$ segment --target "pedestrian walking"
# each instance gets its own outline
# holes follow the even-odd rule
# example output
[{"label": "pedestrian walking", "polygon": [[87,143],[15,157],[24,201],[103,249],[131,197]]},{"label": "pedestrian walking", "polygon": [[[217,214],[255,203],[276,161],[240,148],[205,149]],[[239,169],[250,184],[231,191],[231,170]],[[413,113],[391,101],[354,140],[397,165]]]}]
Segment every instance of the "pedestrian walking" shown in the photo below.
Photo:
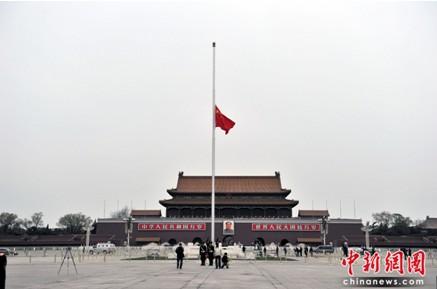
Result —
[{"label": "pedestrian walking", "polygon": [[342,246],[343,256],[346,257],[348,256],[348,243],[346,242],[344,242]]},{"label": "pedestrian walking", "polygon": [[199,252],[201,262],[201,266],[205,266],[205,262],[207,257],[207,248],[204,242],[200,245]]},{"label": "pedestrian walking", "polygon": [[222,268],[226,267],[228,270],[229,266],[229,259],[227,253],[224,253],[223,257],[222,258],[222,264],[221,268]]},{"label": "pedestrian walking", "polygon": [[177,260],[177,269],[182,269],[183,264],[184,252],[184,248],[182,247],[182,243],[179,243],[179,246],[175,249]]},{"label": "pedestrian walking", "polygon": [[296,248],[297,252],[297,256],[300,257],[302,252],[302,248],[298,247]]},{"label": "pedestrian walking", "polygon": [[313,253],[314,253],[313,247],[310,247],[309,253],[310,251],[310,256],[313,257]]},{"label": "pedestrian walking", "polygon": [[408,250],[405,248],[400,248],[400,251],[402,251],[404,255],[404,259],[406,260],[407,258]]},{"label": "pedestrian walking", "polygon": [[222,251],[220,247],[216,247],[214,251],[215,263],[216,270],[217,269],[221,269],[221,265]]},{"label": "pedestrian walking", "polygon": [[0,253],[0,289],[5,289],[6,277],[6,276],[7,257],[5,253]]},{"label": "pedestrian walking", "polygon": [[267,250],[265,246],[264,245],[263,252],[263,253],[266,258],[267,254]]}]

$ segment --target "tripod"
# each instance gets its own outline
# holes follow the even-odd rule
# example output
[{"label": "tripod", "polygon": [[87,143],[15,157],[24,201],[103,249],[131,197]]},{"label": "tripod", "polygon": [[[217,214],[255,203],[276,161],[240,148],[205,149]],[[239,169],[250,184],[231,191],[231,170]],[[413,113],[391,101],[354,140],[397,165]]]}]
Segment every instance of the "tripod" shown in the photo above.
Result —
[{"label": "tripod", "polygon": [[59,275],[65,260],[67,259],[67,272],[69,272],[69,260],[71,257],[72,263],[73,263],[76,274],[78,274],[78,273],[74,259],[73,254],[71,252],[71,247],[68,247],[66,250],[64,255],[60,266],[58,271],[58,275]]}]

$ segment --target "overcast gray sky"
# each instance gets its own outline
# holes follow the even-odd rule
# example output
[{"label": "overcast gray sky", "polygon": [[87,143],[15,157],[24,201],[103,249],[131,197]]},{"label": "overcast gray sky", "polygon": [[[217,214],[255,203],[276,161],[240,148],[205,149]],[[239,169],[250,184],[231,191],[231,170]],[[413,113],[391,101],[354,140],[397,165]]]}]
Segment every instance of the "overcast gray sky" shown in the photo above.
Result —
[{"label": "overcast gray sky", "polygon": [[338,217],[342,200],[342,217],[353,217],[353,201],[357,202],[357,216],[367,220],[373,212],[387,210],[420,219],[432,214],[436,218],[437,168],[437,2],[301,2],[277,1],[255,2],[157,1],[138,3],[0,3],[0,211],[14,212],[24,218],[37,211],[45,212],[44,220],[53,226],[64,213],[82,212],[94,218],[103,217],[103,204],[106,199],[106,217],[119,206],[132,204],[136,208],[162,208],[157,201],[169,197],[165,190],[176,186],[178,170],[188,175],[209,175],[211,168],[211,41],[217,41],[217,102],[222,111],[238,124],[227,136],[217,131],[217,175],[271,175],[280,170],[284,187],[292,189],[290,197],[299,200],[299,209],[324,208],[327,202],[332,217]]}]

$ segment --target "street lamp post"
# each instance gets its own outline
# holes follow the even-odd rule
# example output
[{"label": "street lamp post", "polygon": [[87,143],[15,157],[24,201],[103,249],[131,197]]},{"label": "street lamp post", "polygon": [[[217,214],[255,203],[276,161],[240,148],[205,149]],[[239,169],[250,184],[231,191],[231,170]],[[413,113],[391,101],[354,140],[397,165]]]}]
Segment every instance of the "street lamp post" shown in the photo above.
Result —
[{"label": "street lamp post", "polygon": [[133,221],[136,219],[131,216],[128,217],[123,219],[125,222],[126,220],[126,224],[127,242],[127,246],[129,257],[130,255],[130,234],[132,233],[132,229]]},{"label": "street lamp post", "polygon": [[82,228],[86,231],[85,242],[85,252],[88,254],[90,251],[90,231],[95,229],[90,225],[89,225]]},{"label": "street lamp post", "polygon": [[323,238],[323,245],[326,245],[326,236],[328,232],[328,229],[327,220],[326,216],[323,216],[321,220],[321,231]]},{"label": "street lamp post", "polygon": [[370,240],[369,233],[371,229],[371,227],[369,225],[369,221],[368,221],[365,226],[364,226],[360,229],[365,232],[365,245],[368,250],[370,247]]}]

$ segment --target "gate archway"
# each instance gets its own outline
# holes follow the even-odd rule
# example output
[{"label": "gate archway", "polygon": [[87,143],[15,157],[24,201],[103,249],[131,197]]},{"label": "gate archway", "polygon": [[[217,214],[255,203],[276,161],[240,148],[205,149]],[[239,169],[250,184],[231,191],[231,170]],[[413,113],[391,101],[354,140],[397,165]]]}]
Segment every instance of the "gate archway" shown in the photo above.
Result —
[{"label": "gate archway", "polygon": [[255,244],[258,244],[260,246],[265,246],[265,241],[262,237],[258,237],[257,239],[256,237]]},{"label": "gate archway", "polygon": [[288,243],[291,243],[286,239],[282,239],[280,242],[280,246],[284,246]]},{"label": "gate archway", "polygon": [[229,246],[234,244],[234,241],[233,236],[225,236],[222,241],[222,245],[225,246]]},{"label": "gate archway", "polygon": [[195,243],[202,244],[203,243],[202,239],[199,237],[195,237],[192,242],[194,243],[192,244],[197,244]]}]

